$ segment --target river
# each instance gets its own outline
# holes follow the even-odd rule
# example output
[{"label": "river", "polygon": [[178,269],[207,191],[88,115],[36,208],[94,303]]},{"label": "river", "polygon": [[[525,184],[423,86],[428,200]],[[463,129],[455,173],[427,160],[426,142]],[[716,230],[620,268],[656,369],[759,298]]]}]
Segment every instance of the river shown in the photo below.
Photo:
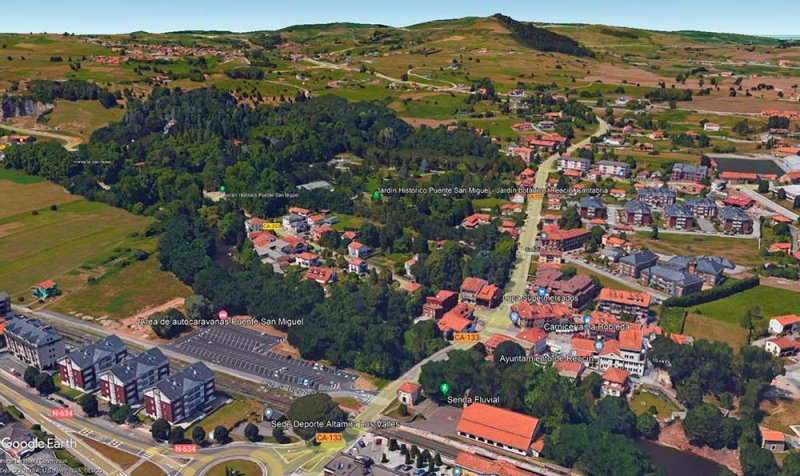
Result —
[{"label": "river", "polygon": [[646,440],[638,440],[637,445],[647,453],[650,457],[651,462],[656,466],[665,470],[668,476],[713,476],[719,473],[720,465],[708,459],[686,452],[681,451]]}]

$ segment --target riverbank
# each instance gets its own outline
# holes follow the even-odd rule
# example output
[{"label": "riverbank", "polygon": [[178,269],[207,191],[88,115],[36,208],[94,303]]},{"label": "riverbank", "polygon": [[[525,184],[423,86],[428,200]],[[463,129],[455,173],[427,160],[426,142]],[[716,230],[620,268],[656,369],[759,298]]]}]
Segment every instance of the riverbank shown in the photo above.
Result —
[{"label": "riverbank", "polygon": [[[715,450],[706,446],[702,448],[691,445],[685,435],[681,423],[676,421],[675,423],[662,428],[657,444],[672,450],[678,450],[674,455],[670,455],[670,458],[679,458],[678,454],[688,454],[692,455],[696,458],[700,458],[713,464],[725,466],[736,474],[742,474],[741,466],[738,455],[738,451],[726,449]],[[685,476],[691,474],[715,474],[715,472],[709,473],[701,473],[687,472],[685,468],[693,466],[685,466],[681,463],[682,472],[677,472],[673,473],[668,470],[668,474],[679,474]],[[694,463],[700,464],[701,460]]]}]

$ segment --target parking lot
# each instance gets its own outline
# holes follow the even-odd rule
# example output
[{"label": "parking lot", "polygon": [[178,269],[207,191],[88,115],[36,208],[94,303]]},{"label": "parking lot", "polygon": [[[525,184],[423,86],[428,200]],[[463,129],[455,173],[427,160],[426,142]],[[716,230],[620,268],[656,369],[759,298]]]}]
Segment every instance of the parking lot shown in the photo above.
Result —
[{"label": "parking lot", "polygon": [[208,327],[191,332],[170,344],[171,348],[194,358],[260,377],[275,384],[280,387],[298,391],[294,393],[305,393],[309,390],[351,390],[357,375],[333,368],[329,368],[313,362],[295,358],[274,352],[270,350],[284,340],[280,337],[235,325]]}]

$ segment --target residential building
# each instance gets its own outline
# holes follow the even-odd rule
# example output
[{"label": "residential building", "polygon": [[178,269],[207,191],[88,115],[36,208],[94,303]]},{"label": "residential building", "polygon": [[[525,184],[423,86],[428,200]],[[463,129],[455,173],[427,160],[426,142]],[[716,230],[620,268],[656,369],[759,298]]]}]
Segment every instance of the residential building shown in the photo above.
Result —
[{"label": "residential building", "polygon": [[606,208],[602,201],[597,196],[585,196],[580,198],[578,206],[579,208],[579,213],[582,218],[604,218],[607,216],[606,212]]},{"label": "residential building", "polygon": [[320,266],[321,262],[319,255],[309,252],[298,253],[295,257],[297,264],[301,267],[305,268],[309,268],[313,266]]},{"label": "residential building", "polygon": [[628,225],[645,226],[652,224],[652,214],[648,205],[641,201],[637,200],[633,200],[626,203],[624,207],[624,213],[625,221]]},{"label": "residential building", "polygon": [[128,350],[123,341],[117,335],[111,335],[95,342],[77,347],[71,350],[58,360],[59,375],[62,383],[73,389],[84,391],[94,390],[99,384],[98,376],[127,357]]},{"label": "residential building", "polygon": [[533,355],[539,355],[545,353],[547,350],[547,339],[548,335],[545,331],[538,327],[530,327],[525,329],[524,329],[515,336],[518,340],[525,342],[530,346],[529,353]]},{"label": "residential building", "polygon": [[300,233],[304,233],[309,230],[309,226],[305,216],[298,214],[290,214],[282,217],[282,226],[285,230],[300,234]]},{"label": "residential building", "polygon": [[463,410],[457,428],[457,434],[461,437],[489,446],[502,449],[523,456],[538,456],[541,450],[540,445],[535,444],[541,434],[541,424],[539,419],[534,417],[489,405],[482,403],[472,403]]},{"label": "residential building", "polygon": [[774,453],[777,452],[781,452],[785,451],[785,436],[783,432],[761,428],[760,429],[761,438],[762,440],[761,447]]},{"label": "residential building", "polygon": [[675,191],[668,188],[663,188],[645,187],[637,190],[637,200],[638,200],[652,207],[665,207],[676,202],[677,195]]},{"label": "residential building", "polygon": [[178,422],[203,411],[205,407],[213,401],[215,390],[215,375],[203,362],[197,362],[161,380],[152,387],[144,391],[144,411],[146,415],[154,419],[163,418],[171,424]]},{"label": "residential building", "polygon": [[564,274],[558,269],[552,268],[538,269],[532,287],[534,289],[544,288],[547,296],[552,296],[560,298],[564,298],[564,303],[574,309],[579,309],[592,299],[597,292],[597,288],[592,280],[589,276],[581,274],[576,275],[567,280],[562,279]]},{"label": "residential building", "polygon": [[657,265],[642,271],[640,281],[643,284],[655,289],[663,291],[673,296],[681,296],[690,294],[701,290],[704,282],[702,278],[692,275],[687,272],[664,266]]},{"label": "residential building", "polygon": [[720,131],[721,127],[720,124],[711,122],[707,122],[702,126],[704,127],[704,131],[711,131],[713,132]]},{"label": "residential building", "polygon": [[137,405],[143,402],[144,391],[169,375],[169,362],[159,348],[154,347],[135,356],[129,356],[118,364],[99,374],[100,396],[111,404],[120,405]]},{"label": "residential building", "polygon": [[557,164],[558,170],[562,171],[569,170],[576,170],[582,173],[585,173],[589,171],[591,167],[591,160],[584,158],[575,156],[563,155],[558,159]]},{"label": "residential building", "polygon": [[475,297],[476,304],[491,308],[497,306],[502,296],[502,289],[497,286],[492,284],[489,284],[482,287]]},{"label": "residential building", "polygon": [[405,275],[411,277],[413,277],[413,268],[419,261],[419,255],[415,254],[412,258],[406,261],[405,261],[404,265]]},{"label": "residential building", "polygon": [[7,292],[0,292],[0,318],[1,318],[11,313],[11,301],[10,297]]},{"label": "residential building", "polygon": [[800,315],[791,314],[787,315],[777,316],[770,318],[768,325],[768,329],[771,334],[778,335],[789,333],[795,333],[800,322]]},{"label": "residential building", "polygon": [[685,271],[691,275],[700,277],[709,288],[718,284],[724,279],[723,273],[726,267],[722,262],[702,256],[693,257],[681,256],[675,256],[665,263],[665,266],[678,270]]},{"label": "residential building", "polygon": [[462,222],[462,227],[469,229],[474,228],[478,226],[490,224],[491,220],[491,216],[487,214],[481,213],[476,213],[465,218]]},{"label": "residential building", "polygon": [[480,278],[470,277],[464,278],[464,280],[460,288],[460,293],[461,301],[463,302],[476,303],[476,295],[480,292],[483,287],[489,285],[488,281]]},{"label": "residential building", "polygon": [[454,333],[463,333],[474,332],[476,323],[472,320],[474,309],[465,303],[460,303],[444,314],[437,324],[443,335],[448,340],[452,339]]},{"label": "residential building", "polygon": [[398,388],[397,395],[398,401],[402,404],[404,404],[409,407],[414,407],[421,400],[422,394],[422,388],[418,383],[412,382],[405,382]]},{"label": "residential building", "polygon": [[4,332],[6,339],[6,344],[12,356],[26,365],[35,367],[40,370],[49,369],[55,367],[58,361],[65,353],[65,348],[62,336],[52,327],[37,320],[17,316],[6,320]]},{"label": "residential building", "polygon": [[439,290],[435,296],[430,296],[426,297],[426,301],[423,305],[422,310],[422,315],[425,317],[435,319],[440,319],[443,315],[454,307],[458,302],[458,293],[447,290]]},{"label": "residential building", "polygon": [[690,229],[694,227],[694,217],[690,209],[682,204],[675,203],[664,206],[664,215],[665,223],[669,228],[682,229]]},{"label": "residential building", "polygon": [[648,250],[644,250],[635,252],[620,259],[620,271],[623,276],[639,279],[642,271],[656,265],[658,258],[656,254]]},{"label": "residential building", "polygon": [[556,251],[567,252],[581,249],[590,236],[590,231],[583,229],[576,229],[562,230],[556,225],[543,226],[543,233],[540,234],[541,240],[540,251]]},{"label": "residential building", "polygon": [[58,287],[57,283],[51,280],[48,280],[38,283],[31,287],[32,296],[39,301],[43,301],[50,297],[60,294],[60,291]]},{"label": "residential building", "polygon": [[526,165],[530,164],[533,159],[534,159],[536,154],[536,150],[529,147],[511,147],[510,152],[512,157],[518,157],[523,160]]},{"label": "residential building", "polygon": [[652,301],[651,296],[646,293],[631,291],[618,290],[610,288],[602,288],[597,298],[598,309],[618,316],[625,314],[633,316],[637,318],[647,318],[649,311],[649,307]]},{"label": "residential building", "polygon": [[582,360],[569,358],[563,358],[565,359],[558,360],[554,363],[553,367],[558,371],[559,375],[569,378],[577,382],[580,381],[582,374],[586,367]]},{"label": "residential building", "polygon": [[723,204],[727,206],[736,207],[745,210],[751,208],[755,204],[755,200],[749,197],[740,195],[730,195],[723,200]]},{"label": "residential building", "polygon": [[753,230],[753,221],[751,217],[740,208],[728,206],[720,209],[719,212],[719,218],[725,231],[741,234],[750,234]]},{"label": "residential building", "polygon": [[708,167],[704,165],[694,165],[683,163],[675,163],[672,168],[671,181],[680,182],[700,182],[706,179],[708,174]]},{"label": "residential building", "polygon": [[717,216],[718,208],[715,201],[713,199],[706,197],[701,197],[697,198],[692,198],[684,201],[684,205],[691,211],[694,216],[712,218]]},{"label": "residential building", "polygon": [[320,284],[324,285],[334,283],[337,279],[337,274],[334,268],[330,267],[321,267],[315,266],[310,268],[305,272],[304,277],[315,281]]},{"label": "residential building", "polygon": [[363,275],[368,273],[368,263],[366,260],[359,258],[352,258],[348,264],[348,272],[357,274],[359,275]]},{"label": "residential building", "polygon": [[459,451],[455,461],[456,466],[461,469],[462,476],[538,476],[539,473],[531,469],[523,468],[509,460],[497,459],[492,458],[486,455],[463,451]]},{"label": "residential building", "polygon": [[350,257],[365,258],[369,254],[370,248],[366,245],[356,241],[352,241],[352,242],[348,244],[348,253]]},{"label": "residential building", "polygon": [[631,374],[640,376],[644,374],[646,359],[646,354],[643,343],[643,337],[641,329],[624,329],[619,331],[619,339],[611,339],[603,342],[603,346],[598,353],[598,366],[600,370],[606,370],[609,368],[615,368],[627,371]]},{"label": "residential building", "polygon": [[800,341],[784,336],[780,336],[769,339],[765,342],[764,350],[772,354],[777,357],[787,357],[796,355],[800,349]]},{"label": "residential building", "polygon": [[602,175],[605,176],[621,177],[626,178],[630,176],[630,164],[623,162],[607,160],[600,160],[595,165],[596,170]]},{"label": "residential building", "polygon": [[[14,421],[9,424],[0,426],[0,448],[12,459],[17,460],[21,460],[36,452],[38,448],[35,444],[38,440],[32,431],[28,428],[20,423]],[[44,468],[51,470],[46,473],[40,472],[34,472],[26,465],[18,464],[14,465],[23,471],[16,472],[10,471],[8,467],[3,468],[1,465],[12,462],[4,457],[0,457],[0,474],[12,476],[16,474],[18,475],[51,474],[52,468]]]},{"label": "residential building", "polygon": [[607,247],[600,251],[600,258],[610,263],[618,263],[622,258],[626,256],[625,251],[620,248],[616,247]]},{"label": "residential building", "polygon": [[629,391],[630,374],[626,370],[610,367],[602,375],[601,397],[610,396],[620,397],[625,395]]},{"label": "residential building", "polygon": [[534,327],[541,328],[547,325],[552,325],[568,323],[572,315],[572,310],[565,304],[561,303],[549,304],[551,303],[539,304],[533,304],[527,301],[522,301],[511,306],[511,318],[515,316],[518,321],[518,325],[523,328],[530,328]]}]

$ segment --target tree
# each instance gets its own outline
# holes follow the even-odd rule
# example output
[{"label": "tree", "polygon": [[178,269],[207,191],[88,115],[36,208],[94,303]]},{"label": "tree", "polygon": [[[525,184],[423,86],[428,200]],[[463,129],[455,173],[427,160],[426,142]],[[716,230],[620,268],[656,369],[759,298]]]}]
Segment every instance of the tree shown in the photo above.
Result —
[{"label": "tree", "polygon": [[403,417],[408,416],[409,414],[407,405],[405,403],[401,403],[398,409],[398,414]]},{"label": "tree", "polygon": [[568,208],[560,218],[559,217],[558,224],[559,228],[564,229],[574,229],[582,227],[582,222],[577,207],[573,206]]},{"label": "tree", "polygon": [[56,388],[54,383],[53,378],[49,373],[43,372],[36,376],[35,381],[35,386],[38,392],[43,395],[48,395],[55,392]]},{"label": "tree", "polygon": [[[122,424],[128,421],[131,416],[135,416],[133,411],[129,405],[111,405],[108,415],[111,420],[117,424]],[[138,421],[138,418],[135,419]]]},{"label": "tree", "polygon": [[166,339],[170,339],[176,336],[186,329],[185,325],[180,322],[184,320],[183,314],[177,308],[172,308],[165,312],[155,312],[150,318],[153,322],[151,326],[157,336]]},{"label": "tree", "polygon": [[272,432],[272,435],[274,439],[275,439],[277,443],[282,444],[286,443],[289,441],[285,434],[283,427],[279,426],[275,426]]},{"label": "tree", "polygon": [[740,460],[743,474],[749,476],[772,476],[778,474],[778,468],[774,457],[771,452],[752,443],[748,443],[740,449]]},{"label": "tree", "polygon": [[246,425],[244,430],[244,434],[246,438],[252,442],[260,441],[259,427],[251,422]]},{"label": "tree", "polygon": [[637,421],[636,416],[630,409],[625,399],[618,397],[609,396],[602,399],[597,407],[598,418],[597,422],[600,428],[610,432],[630,437],[635,435],[637,427]]},{"label": "tree", "polygon": [[651,232],[650,234],[652,239],[656,240],[659,239],[659,229],[658,227],[654,222],[651,228]]},{"label": "tree", "polygon": [[347,422],[347,415],[332,399],[328,394],[316,393],[296,398],[289,407],[288,418],[294,422],[305,424],[294,428],[294,432],[303,439],[308,440],[312,439],[317,432],[342,432],[342,426],[336,424]]},{"label": "tree", "polygon": [[189,319],[198,321],[207,320],[212,318],[212,305],[210,301],[203,296],[194,294],[187,297],[184,302],[184,309],[185,307]]},{"label": "tree", "polygon": [[213,436],[214,440],[219,444],[226,444],[229,440],[229,430],[222,426],[223,425],[219,425],[214,428],[213,432]]},{"label": "tree", "polygon": [[757,189],[758,193],[765,193],[769,191],[769,184],[767,181],[759,180]]},{"label": "tree", "polygon": [[690,443],[696,446],[709,446],[715,449],[719,449],[723,446],[720,436],[723,417],[720,411],[715,406],[708,404],[703,404],[689,410],[682,424],[686,435]]},{"label": "tree", "polygon": [[784,188],[779,188],[777,192],[777,198],[780,200],[785,200],[786,198],[786,192]]},{"label": "tree", "polygon": [[176,444],[184,442],[184,429],[179,426],[173,426],[170,431],[168,441],[171,444]]},{"label": "tree", "polygon": [[784,458],[782,467],[779,476],[792,476],[800,474],[800,453],[795,452],[791,453]]},{"label": "tree", "polygon": [[98,402],[96,396],[92,394],[85,394],[78,399],[78,403],[85,414],[90,417],[94,417],[98,415],[99,410],[98,406]]},{"label": "tree", "polygon": [[151,430],[151,434],[156,441],[165,441],[169,438],[171,431],[171,427],[169,423],[163,418],[159,418],[152,423]]},{"label": "tree", "polygon": [[652,414],[648,413],[642,413],[636,417],[636,429],[638,434],[642,437],[651,440],[656,440],[660,432],[660,428],[658,422]]},{"label": "tree", "polygon": [[694,375],[681,385],[677,385],[677,399],[689,409],[693,408],[702,403],[703,391],[699,379],[697,375]]},{"label": "tree", "polygon": [[204,429],[200,426],[195,426],[191,434],[191,438],[194,443],[199,445],[204,443],[206,440],[206,433]]},{"label": "tree", "polygon": [[23,375],[23,380],[28,386],[32,388],[36,386],[36,379],[40,373],[37,367],[32,366],[28,366],[25,371]]},{"label": "tree", "polygon": [[500,343],[495,350],[493,355],[494,363],[499,367],[503,368],[514,364],[516,358],[523,357],[526,353],[524,349],[517,343],[509,340]]}]

